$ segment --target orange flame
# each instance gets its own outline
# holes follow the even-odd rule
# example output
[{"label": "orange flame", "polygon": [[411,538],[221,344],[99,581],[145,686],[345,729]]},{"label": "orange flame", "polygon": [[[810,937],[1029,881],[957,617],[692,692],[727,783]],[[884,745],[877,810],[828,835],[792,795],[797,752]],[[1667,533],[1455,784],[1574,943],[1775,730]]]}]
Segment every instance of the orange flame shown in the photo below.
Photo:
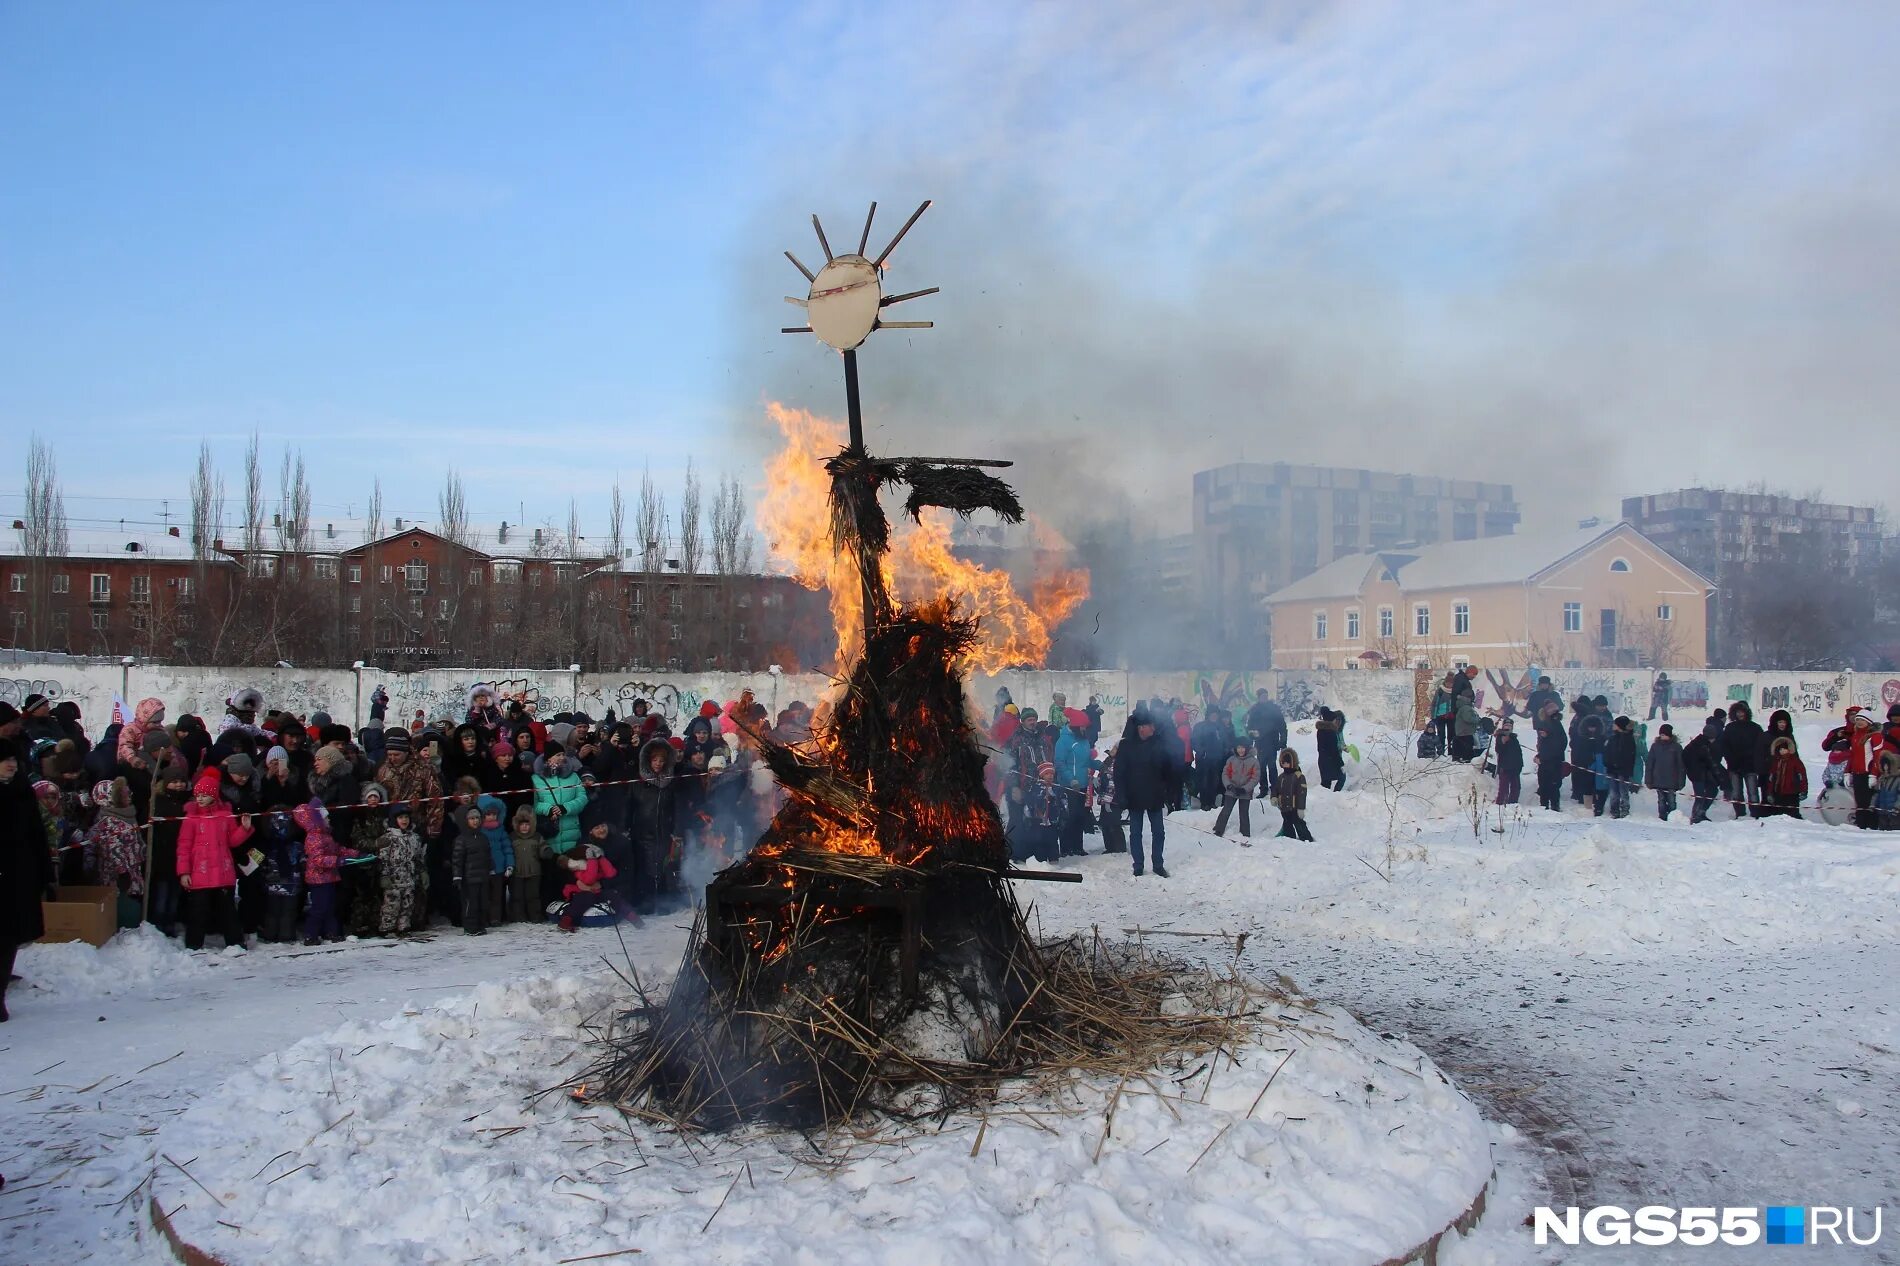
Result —
[{"label": "orange flame", "polygon": [[[957,557],[951,548],[950,511],[929,510],[919,525],[900,517],[893,525],[893,549],[884,562],[885,581],[898,601],[909,605],[952,597],[960,613],[978,619],[981,635],[964,666],[988,673],[1011,667],[1038,667],[1046,663],[1054,630],[1088,597],[1089,572],[1057,563],[1067,544],[1045,524],[1035,523],[1039,546],[1029,600],[1024,600],[1008,574]],[[829,476],[823,466],[845,443],[844,424],[772,402],[766,410],[785,438],[785,446],[766,462],[766,486],[756,514],[770,554],[808,589],[827,588],[842,659],[849,657],[861,627],[861,595],[851,560],[835,551],[830,532]]]}]

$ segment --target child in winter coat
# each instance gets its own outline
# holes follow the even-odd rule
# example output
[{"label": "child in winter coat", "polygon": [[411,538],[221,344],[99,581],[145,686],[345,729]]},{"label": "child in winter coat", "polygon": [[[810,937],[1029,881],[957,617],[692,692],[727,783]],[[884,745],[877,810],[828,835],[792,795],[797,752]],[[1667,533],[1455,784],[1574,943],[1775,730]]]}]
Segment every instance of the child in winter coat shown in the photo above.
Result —
[{"label": "child in winter coat", "polygon": [[94,785],[91,795],[97,814],[92,827],[85,837],[92,871],[101,885],[117,887],[122,896],[133,899],[142,897],[144,890],[144,841],[137,825],[129,782],[121,777]]},{"label": "child in winter coat", "polygon": [[1630,793],[1635,780],[1637,744],[1631,717],[1617,716],[1604,750],[1604,765],[1608,780],[1608,797],[1611,816],[1618,819],[1627,817],[1630,809]]},{"label": "child in winter coat", "polygon": [[592,844],[582,845],[581,855],[583,860],[578,868],[572,871],[573,878],[563,889],[563,896],[568,904],[557,925],[562,932],[572,933],[576,931],[578,920],[593,906],[606,898],[606,885],[619,873],[599,847]]},{"label": "child in winter coat", "polygon": [[1277,836],[1311,842],[1313,837],[1304,818],[1307,799],[1307,784],[1299,763],[1298,754],[1288,747],[1282,751],[1279,758],[1280,771],[1275,784],[1274,799],[1282,815],[1282,827]]},{"label": "child in winter coat", "polygon": [[1884,830],[1900,829],[1900,748],[1883,746],[1879,756],[1880,775],[1876,784],[1874,804],[1875,818],[1878,828]]},{"label": "child in winter coat", "polygon": [[486,934],[489,888],[488,881],[492,873],[494,856],[491,843],[483,828],[484,814],[479,806],[472,803],[459,811],[458,833],[451,847],[450,860],[451,879],[460,895],[463,931],[470,936]]},{"label": "child in winter coat", "polygon": [[263,824],[262,841],[265,913],[259,935],[261,940],[274,943],[293,943],[298,939],[296,925],[303,892],[303,832],[294,822],[289,811],[280,806],[267,813]]},{"label": "child in winter coat", "polygon": [[377,929],[382,936],[407,934],[415,925],[415,918],[422,905],[418,889],[424,878],[425,846],[414,828],[414,816],[408,804],[397,804],[388,814],[386,827],[377,847],[380,872],[381,903]]},{"label": "child in winter coat", "polygon": [[342,940],[336,905],[337,888],[340,882],[340,861],[358,856],[356,849],[339,845],[331,832],[328,813],[321,801],[314,799],[292,809],[292,818],[304,834],[304,876],[307,899],[303,944],[314,947],[326,939],[333,942]]},{"label": "child in winter coat", "polygon": [[1240,737],[1235,741],[1232,754],[1222,768],[1222,807],[1215,823],[1214,834],[1223,836],[1230,817],[1237,804],[1239,811],[1239,831],[1243,846],[1250,846],[1250,804],[1254,788],[1258,785],[1260,776],[1259,762],[1251,753],[1250,738]]},{"label": "child in winter coat", "polygon": [[1683,772],[1693,790],[1691,825],[1707,820],[1709,810],[1721,793],[1723,775],[1718,745],[1719,728],[1712,734],[1708,725],[1682,749]]},{"label": "child in winter coat", "polygon": [[1033,856],[1040,860],[1052,863],[1058,860],[1059,834],[1062,806],[1062,789],[1056,785],[1056,770],[1053,762],[1046,760],[1038,764],[1036,781],[1028,788],[1025,804],[1025,814],[1027,821],[1027,843]]},{"label": "child in winter coat", "polygon": [[1517,738],[1514,727],[1509,720],[1504,720],[1497,731],[1493,751],[1493,757],[1497,765],[1498,788],[1495,802],[1499,805],[1515,805],[1521,800],[1521,778],[1524,760],[1523,748]]},{"label": "child in winter coat", "polygon": [[507,923],[508,891],[515,871],[515,857],[508,828],[504,821],[505,810],[501,801],[492,795],[482,795],[477,802],[482,811],[482,829],[491,847],[491,870],[486,916],[490,926]]},{"label": "child in winter coat", "polygon": [[1676,740],[1672,725],[1664,724],[1659,727],[1657,738],[1649,750],[1645,779],[1646,785],[1656,792],[1659,818],[1666,820],[1677,807],[1677,795],[1687,780],[1685,753]]},{"label": "child in winter coat", "polygon": [[244,948],[234,897],[237,881],[232,852],[252,835],[249,815],[240,820],[220,794],[221,777],[214,768],[200,774],[178,836],[176,869],[186,897],[186,948],[196,950],[203,948],[207,921],[215,922],[228,947]]},{"label": "child in winter coat", "polygon": [[1764,795],[1769,807],[1763,810],[1763,816],[1778,814],[1801,818],[1799,807],[1808,790],[1808,777],[1793,739],[1784,735],[1772,739],[1768,766],[1763,783]]},{"label": "child in winter coat", "polygon": [[539,897],[541,877],[541,853],[545,844],[537,829],[536,816],[531,805],[523,804],[514,810],[510,843],[512,848],[514,872],[508,883],[506,915],[516,920],[539,923],[544,918]]}]

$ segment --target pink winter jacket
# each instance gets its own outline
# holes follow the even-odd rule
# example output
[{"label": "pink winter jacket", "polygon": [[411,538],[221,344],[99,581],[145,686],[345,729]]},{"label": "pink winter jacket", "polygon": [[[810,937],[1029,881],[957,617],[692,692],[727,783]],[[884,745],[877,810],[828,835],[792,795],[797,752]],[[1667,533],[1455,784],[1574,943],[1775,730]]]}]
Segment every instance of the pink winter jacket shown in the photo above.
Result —
[{"label": "pink winter jacket", "polygon": [[361,855],[356,849],[339,845],[333,835],[319,801],[314,801],[294,807],[291,814],[297,826],[304,831],[305,883],[311,886],[336,884],[340,881],[339,860],[344,857],[356,857]]},{"label": "pink winter jacket", "polygon": [[135,754],[142,754],[143,739],[149,730],[163,723],[165,707],[162,701],[156,698],[145,698],[135,707],[133,719],[122,726],[117,743],[117,757],[122,762],[130,762]]},{"label": "pink winter jacket", "polygon": [[192,891],[235,887],[237,880],[232,851],[251,836],[251,829],[240,823],[228,803],[221,800],[208,808],[200,807],[195,798],[186,806],[185,819],[180,828],[177,847],[177,873],[190,878]]}]

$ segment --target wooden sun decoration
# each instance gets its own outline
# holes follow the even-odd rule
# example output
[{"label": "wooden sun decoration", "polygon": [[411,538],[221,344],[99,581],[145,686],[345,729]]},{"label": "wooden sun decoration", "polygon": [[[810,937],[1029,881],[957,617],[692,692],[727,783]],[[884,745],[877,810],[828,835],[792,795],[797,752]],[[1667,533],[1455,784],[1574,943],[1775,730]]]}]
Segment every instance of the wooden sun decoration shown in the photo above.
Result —
[{"label": "wooden sun decoration", "polygon": [[805,299],[786,295],[786,302],[807,309],[808,325],[782,328],[782,333],[813,333],[824,343],[843,354],[855,351],[875,329],[928,329],[934,325],[929,321],[889,321],[881,318],[881,310],[906,301],[939,292],[937,287],[888,296],[881,291],[881,270],[891,254],[932,202],[925,200],[874,260],[865,254],[878,204],[870,204],[857,252],[834,256],[817,214],[812,215],[812,224],[827,262],[815,273],[788,250],[785,255],[811,285]]}]

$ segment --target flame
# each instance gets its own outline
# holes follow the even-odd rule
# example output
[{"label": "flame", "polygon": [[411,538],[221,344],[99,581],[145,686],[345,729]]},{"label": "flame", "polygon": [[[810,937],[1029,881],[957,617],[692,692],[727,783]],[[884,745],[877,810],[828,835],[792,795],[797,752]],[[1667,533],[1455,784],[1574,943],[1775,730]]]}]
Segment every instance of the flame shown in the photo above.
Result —
[{"label": "flame", "polygon": [[[954,598],[960,613],[977,619],[981,634],[963,666],[988,673],[1011,667],[1038,667],[1046,663],[1054,630],[1081,604],[1090,590],[1087,570],[1064,565],[1068,545],[1048,525],[1032,520],[1036,536],[1035,575],[1026,601],[1008,574],[957,557],[952,549],[949,510],[928,510],[919,525],[901,517],[893,526],[893,547],[884,564],[885,582],[899,602],[910,604]],[[837,553],[830,536],[829,477],[823,466],[845,443],[844,424],[772,402],[767,414],[780,430],[786,444],[766,462],[766,486],[756,514],[771,555],[808,589],[827,588],[842,660],[848,658],[861,626],[861,595],[851,561]]]}]

